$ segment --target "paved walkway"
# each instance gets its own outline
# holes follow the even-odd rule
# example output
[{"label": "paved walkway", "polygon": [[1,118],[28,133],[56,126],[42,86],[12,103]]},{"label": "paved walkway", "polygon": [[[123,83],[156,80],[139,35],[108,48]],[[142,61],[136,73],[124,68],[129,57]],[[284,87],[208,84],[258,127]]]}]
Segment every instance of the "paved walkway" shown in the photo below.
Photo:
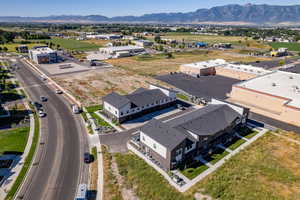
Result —
[{"label": "paved walkway", "polygon": [[96,200],[102,200],[103,198],[103,192],[104,178],[103,161],[103,157],[102,152],[100,139],[98,133],[99,135],[99,131],[95,130],[97,126],[91,115],[87,112],[86,111],[84,107],[84,111],[85,111],[93,132],[93,135],[89,134],[88,137],[89,143],[91,148],[94,147],[98,148],[97,149],[97,161],[98,169],[97,188],[97,193]]},{"label": "paved walkway", "polygon": [[168,182],[180,192],[185,192],[197,183],[202,180],[208,175],[215,171],[220,167],[229,159],[233,156],[235,155],[262,136],[269,130],[263,128],[260,132],[244,143],[236,149],[232,151],[226,156],[213,165],[209,163],[203,159],[202,160],[201,162],[206,163],[209,168],[203,172],[193,179],[191,180],[187,179],[183,179],[186,181],[186,185],[180,186],[174,182],[168,174],[168,173],[163,170],[157,166],[157,165],[152,162],[145,156],[131,145],[128,142],[127,145],[128,149],[132,151],[137,155],[147,162],[147,163],[158,171]]},{"label": "paved walkway", "polygon": [[[32,142],[34,135],[34,130],[35,124],[34,117],[32,113],[29,114],[30,118],[30,129],[26,146],[24,152],[21,156],[19,162],[18,160],[18,164],[15,164],[15,167],[10,170],[9,171],[7,174],[9,177],[7,177],[7,181],[6,179],[3,184],[0,188],[0,199],[5,199],[7,192],[9,192],[11,188],[15,182],[20,172],[23,167],[25,160],[31,148]],[[27,102],[24,102],[24,104],[27,110],[31,110]],[[22,95],[19,90],[17,90],[20,95]]]}]

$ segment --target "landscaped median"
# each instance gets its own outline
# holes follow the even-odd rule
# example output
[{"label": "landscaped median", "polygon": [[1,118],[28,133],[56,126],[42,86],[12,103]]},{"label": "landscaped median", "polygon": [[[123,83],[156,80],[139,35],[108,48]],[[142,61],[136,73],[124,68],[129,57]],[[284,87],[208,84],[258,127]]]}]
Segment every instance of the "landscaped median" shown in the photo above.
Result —
[{"label": "landscaped median", "polygon": [[34,114],[34,133],[30,150],[26,158],[23,166],[19,174],[12,187],[8,193],[5,199],[6,200],[12,200],[16,194],[16,193],[23,181],[29,168],[30,168],[32,162],[36,149],[39,139],[39,126],[40,128],[39,120],[35,112]]}]

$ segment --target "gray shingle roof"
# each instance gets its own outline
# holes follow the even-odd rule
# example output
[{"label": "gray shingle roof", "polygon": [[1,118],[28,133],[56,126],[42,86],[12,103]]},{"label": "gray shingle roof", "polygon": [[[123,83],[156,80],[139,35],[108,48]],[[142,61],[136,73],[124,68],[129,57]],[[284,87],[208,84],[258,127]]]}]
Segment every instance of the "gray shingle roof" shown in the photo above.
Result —
[{"label": "gray shingle roof", "polygon": [[171,127],[167,124],[155,119],[152,119],[152,120],[142,127],[141,130],[143,132],[149,136],[156,141],[169,149],[173,149],[174,148],[187,138],[187,136],[176,130]]},{"label": "gray shingle roof", "polygon": [[126,104],[130,103],[129,99],[128,99],[125,97],[114,92],[111,93],[102,98],[103,101],[107,102],[116,108],[120,108],[126,105]]},{"label": "gray shingle roof", "polygon": [[164,94],[161,90],[157,89],[153,89],[151,90],[143,88],[139,88],[132,93],[128,95],[123,96],[113,92],[102,98],[102,100],[107,102],[117,108],[120,108],[129,103],[131,103],[133,107],[138,106],[136,107],[141,107],[147,105],[158,102],[164,99],[168,98],[168,96]]},{"label": "gray shingle roof", "polygon": [[195,111],[191,113],[175,119],[168,122],[170,126],[171,126],[180,131],[189,131],[200,136],[211,136],[222,130],[226,129],[237,117],[241,118],[240,114],[227,105],[219,104],[217,105],[209,105],[201,109]]},{"label": "gray shingle roof", "polygon": [[152,89],[154,90],[148,90],[136,92],[129,95],[124,96],[131,101],[130,102],[139,107],[146,106],[144,105],[149,105],[156,102],[156,101],[160,101],[160,100],[168,98],[161,90],[157,89]]},{"label": "gray shingle roof", "polygon": [[214,105],[211,104],[195,111],[174,119],[167,122],[164,122],[154,119],[149,122],[141,128],[142,133],[143,132],[153,139],[169,149],[172,149],[182,142],[185,139],[196,141],[191,135],[189,131],[197,135],[202,136],[212,136],[222,130],[228,127],[237,117],[241,117],[241,115],[237,112],[227,105],[223,104]]}]

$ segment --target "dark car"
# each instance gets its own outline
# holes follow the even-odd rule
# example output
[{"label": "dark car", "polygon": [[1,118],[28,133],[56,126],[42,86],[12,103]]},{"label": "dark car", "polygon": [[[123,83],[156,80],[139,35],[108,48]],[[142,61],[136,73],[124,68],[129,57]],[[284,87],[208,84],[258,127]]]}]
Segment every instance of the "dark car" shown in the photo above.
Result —
[{"label": "dark car", "polygon": [[91,153],[86,153],[88,152],[84,153],[84,162],[87,163],[91,163],[92,162],[92,158],[90,154]]},{"label": "dark car", "polygon": [[46,102],[48,100],[47,97],[41,96],[40,99],[42,102]]}]

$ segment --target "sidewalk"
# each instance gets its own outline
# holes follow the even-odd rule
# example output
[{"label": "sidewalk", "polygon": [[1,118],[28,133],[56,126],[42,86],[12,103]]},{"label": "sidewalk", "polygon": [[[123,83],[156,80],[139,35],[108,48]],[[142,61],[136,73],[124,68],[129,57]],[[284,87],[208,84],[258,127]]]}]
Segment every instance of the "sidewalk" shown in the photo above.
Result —
[{"label": "sidewalk", "polygon": [[97,159],[98,171],[97,188],[98,188],[97,193],[96,200],[102,200],[103,198],[103,187],[104,183],[103,166],[103,158],[100,140],[99,136],[99,132],[94,129],[98,126],[96,126],[95,122],[90,114],[84,110],[91,126],[93,133],[93,135],[89,134],[88,135],[89,145],[90,143],[91,148],[94,147],[98,148],[97,149]]},{"label": "sidewalk", "polygon": [[[173,181],[166,171],[165,171],[160,168],[155,164],[149,160],[149,159],[136,149],[131,144],[127,143],[127,145],[128,149],[135,153],[135,154],[141,158],[151,166],[157,170],[168,182],[180,192],[185,192],[188,190],[197,183],[202,180],[207,176],[218,169],[220,167],[230,158],[238,153],[252,143],[265,134],[268,130],[266,129],[262,129],[254,136],[250,139],[248,140],[236,149],[232,151],[226,156],[214,164],[209,163],[204,160],[203,161],[209,168],[203,172],[193,179],[191,180],[185,178],[184,181],[185,179],[186,184],[182,186],[180,186]],[[178,172],[177,173],[179,176]]]},{"label": "sidewalk", "polygon": [[[30,129],[26,146],[24,152],[21,156],[21,158],[17,165],[9,172],[12,174],[7,180],[5,180],[3,184],[0,188],[0,199],[5,199],[6,196],[15,182],[24,164],[26,158],[31,148],[34,132],[35,123],[33,113],[29,114],[30,118]],[[27,102],[24,102],[24,104],[27,110],[31,110]]]}]

